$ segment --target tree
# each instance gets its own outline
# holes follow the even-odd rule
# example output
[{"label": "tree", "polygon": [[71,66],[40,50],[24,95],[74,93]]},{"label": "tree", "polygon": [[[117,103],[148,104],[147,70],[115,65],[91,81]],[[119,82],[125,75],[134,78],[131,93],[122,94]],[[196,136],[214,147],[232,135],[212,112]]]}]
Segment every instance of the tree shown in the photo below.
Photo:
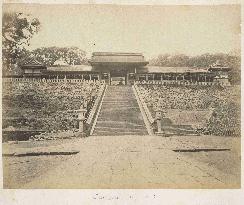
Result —
[{"label": "tree", "polygon": [[158,58],[159,64],[162,66],[168,66],[168,64],[170,56],[169,54],[165,54],[163,55],[159,55]]},{"label": "tree", "polygon": [[170,61],[168,65],[168,66],[179,67],[183,67],[188,66],[189,62],[188,64],[189,60],[189,57],[183,54],[176,54],[178,55],[173,55],[170,59],[169,57]]},{"label": "tree", "polygon": [[85,51],[82,50],[77,47],[42,47],[44,48],[39,48],[32,51],[32,53],[36,58],[39,61],[48,66],[50,66],[54,65],[55,61],[59,60],[63,60],[64,61],[68,64],[70,65],[74,65],[87,64],[86,54]]},{"label": "tree", "polygon": [[214,63],[218,62],[222,65],[229,66],[229,67],[237,70],[240,69],[240,58],[241,60],[240,54],[232,53],[227,54],[221,53],[219,53],[213,54],[206,53],[201,55],[191,57],[183,54],[171,55],[168,54],[160,55],[155,59],[149,60],[151,66],[152,65],[162,66],[175,67],[183,67],[187,66],[192,67],[203,67],[207,68],[208,67]]},{"label": "tree", "polygon": [[156,58],[151,60],[149,60],[150,65],[160,66],[167,67],[186,67],[207,68],[211,65],[217,62],[224,66],[227,66],[231,68],[231,71],[229,72],[230,82],[233,84],[240,84],[241,69],[241,58],[240,51],[234,51],[227,54],[223,53],[217,53],[213,54],[207,53],[201,55],[195,56],[187,56],[183,54],[171,55],[168,54],[160,55]]},{"label": "tree", "polygon": [[3,49],[2,47],[3,63],[4,67],[6,71],[10,70],[11,69],[11,65],[16,64],[21,57],[26,55],[27,52],[26,47],[29,46],[30,40],[34,34],[38,32],[40,28],[40,23],[38,19],[22,13],[3,13],[2,22],[2,41]]}]

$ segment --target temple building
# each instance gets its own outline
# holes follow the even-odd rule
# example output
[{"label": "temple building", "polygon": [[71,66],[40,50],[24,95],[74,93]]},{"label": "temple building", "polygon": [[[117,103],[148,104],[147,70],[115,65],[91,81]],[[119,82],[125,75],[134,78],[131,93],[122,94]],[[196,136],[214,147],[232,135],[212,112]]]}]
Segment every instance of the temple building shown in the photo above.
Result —
[{"label": "temple building", "polygon": [[133,82],[135,78],[135,74],[139,71],[143,69],[143,67],[147,65],[148,63],[149,62],[145,61],[144,56],[140,53],[124,53],[104,52],[94,52],[89,62],[93,68],[93,70],[101,73],[101,79],[104,79],[108,84],[112,84],[115,83],[119,81],[120,84],[133,84]]},{"label": "temple building", "polygon": [[34,58],[32,57],[30,57],[26,59],[21,63],[21,68],[23,71],[24,76],[27,77],[40,77],[38,76],[42,75],[43,71],[47,70],[47,67],[38,61]]},{"label": "temple building", "polygon": [[35,59],[25,61],[21,66],[24,77],[36,77],[50,79],[73,79],[96,80],[102,80],[109,85],[132,85],[136,82],[149,81],[187,81],[192,83],[199,82],[220,82],[224,84],[228,84],[228,73],[230,69],[219,64],[213,65],[208,68],[186,67],[170,67],[150,66],[148,61],[146,61],[142,53],[100,52],[94,52],[89,62],[89,65],[68,65],[63,62],[59,62],[49,68],[43,65]]}]

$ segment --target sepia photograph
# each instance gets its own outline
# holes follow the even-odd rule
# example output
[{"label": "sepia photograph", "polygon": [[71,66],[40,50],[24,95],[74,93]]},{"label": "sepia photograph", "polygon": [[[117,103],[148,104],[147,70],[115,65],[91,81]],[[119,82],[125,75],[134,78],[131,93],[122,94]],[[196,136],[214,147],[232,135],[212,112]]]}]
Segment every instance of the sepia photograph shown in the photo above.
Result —
[{"label": "sepia photograph", "polygon": [[230,5],[126,5],[104,4],[68,4],[4,3],[2,7],[2,150],[3,189],[241,189],[241,6],[237,4]]}]

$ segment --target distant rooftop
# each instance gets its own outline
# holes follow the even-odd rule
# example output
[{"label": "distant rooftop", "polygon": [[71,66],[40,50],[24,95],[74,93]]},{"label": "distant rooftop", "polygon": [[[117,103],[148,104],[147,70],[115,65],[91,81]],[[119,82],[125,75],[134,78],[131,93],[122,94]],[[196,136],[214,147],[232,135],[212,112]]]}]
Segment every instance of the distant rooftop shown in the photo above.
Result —
[{"label": "distant rooftop", "polygon": [[93,51],[92,56],[143,56],[142,53],[137,53],[121,52],[94,52]]},{"label": "distant rooftop", "polygon": [[56,66],[61,66],[70,65],[62,58],[61,58],[57,60],[52,64]]},{"label": "distant rooftop", "polygon": [[47,72],[75,72],[90,71],[92,70],[92,67],[89,65],[64,65],[62,66],[52,66],[47,68]]},{"label": "distant rooftop", "polygon": [[19,63],[22,68],[30,67],[35,68],[42,69],[46,69],[46,66],[42,63],[38,61],[35,57],[31,56],[30,56],[26,58]]},{"label": "distant rooftop", "polygon": [[232,69],[230,67],[226,66],[223,65],[219,63],[217,63],[210,65],[210,66],[208,70],[211,71],[229,71]]},{"label": "distant rooftop", "polygon": [[184,73],[189,72],[194,73],[203,72],[207,72],[208,69],[206,68],[187,67],[170,67],[154,66],[146,66],[147,71],[150,73]]}]

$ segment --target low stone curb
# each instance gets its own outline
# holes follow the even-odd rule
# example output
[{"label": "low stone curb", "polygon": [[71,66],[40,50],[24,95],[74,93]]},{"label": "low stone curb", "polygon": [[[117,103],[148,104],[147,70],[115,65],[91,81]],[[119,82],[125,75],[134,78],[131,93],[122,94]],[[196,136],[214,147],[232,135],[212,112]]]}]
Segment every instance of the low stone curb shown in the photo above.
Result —
[{"label": "low stone curb", "polygon": [[15,157],[32,156],[50,155],[71,155],[79,153],[81,151],[73,150],[71,151],[33,151],[21,152],[7,153],[3,153],[2,156]]},{"label": "low stone curb", "polygon": [[52,151],[48,152],[47,150],[47,152],[43,151],[43,152],[41,151],[39,152],[26,152],[20,153],[22,152],[18,153],[18,152],[13,155],[15,156],[19,156],[17,157],[24,156],[33,156],[48,155],[70,155],[79,153],[79,151]]},{"label": "low stone curb", "polygon": [[204,152],[219,151],[229,151],[232,149],[228,148],[188,148],[184,149],[173,149],[174,152]]}]

